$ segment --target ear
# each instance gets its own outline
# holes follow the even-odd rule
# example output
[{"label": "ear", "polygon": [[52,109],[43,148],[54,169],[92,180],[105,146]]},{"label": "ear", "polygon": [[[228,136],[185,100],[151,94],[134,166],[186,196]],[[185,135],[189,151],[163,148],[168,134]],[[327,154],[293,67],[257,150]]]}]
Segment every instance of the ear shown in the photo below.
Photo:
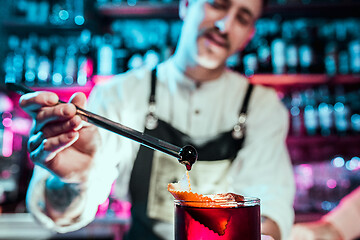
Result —
[{"label": "ear", "polygon": [[186,16],[187,10],[187,9],[189,5],[190,0],[179,0],[179,16],[182,21]]}]

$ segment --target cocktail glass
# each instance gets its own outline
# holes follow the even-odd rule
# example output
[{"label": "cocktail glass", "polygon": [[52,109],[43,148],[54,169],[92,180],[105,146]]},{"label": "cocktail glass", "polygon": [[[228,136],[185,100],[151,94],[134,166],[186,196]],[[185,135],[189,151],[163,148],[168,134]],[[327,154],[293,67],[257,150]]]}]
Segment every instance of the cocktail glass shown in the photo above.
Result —
[{"label": "cocktail glass", "polygon": [[175,200],[175,240],[257,240],[261,240],[260,227],[260,201],[258,198],[244,197],[243,199],[234,201],[222,200],[224,201],[193,201]]}]

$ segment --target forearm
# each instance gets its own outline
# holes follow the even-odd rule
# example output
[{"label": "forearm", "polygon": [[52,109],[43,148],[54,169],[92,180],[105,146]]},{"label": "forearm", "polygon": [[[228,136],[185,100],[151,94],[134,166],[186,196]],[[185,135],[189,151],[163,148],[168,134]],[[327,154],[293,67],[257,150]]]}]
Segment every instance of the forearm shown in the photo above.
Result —
[{"label": "forearm", "polygon": [[[50,196],[50,191],[46,190],[45,187],[51,174],[50,172],[43,168],[35,164],[33,175],[28,188],[26,200],[27,209],[40,224],[49,229],[62,233],[74,231],[83,227],[90,223],[94,218],[98,208],[99,201],[96,197],[100,195],[100,189],[95,189],[90,192],[90,188],[83,189],[83,191],[78,198],[68,197],[66,202],[71,203],[66,207],[64,203],[63,206],[66,212],[61,212],[61,208],[54,201],[52,205],[50,199],[46,199],[46,195]],[[55,199],[62,198],[61,193],[57,195],[53,194]],[[74,195],[73,189],[70,194],[66,194],[70,196]]]},{"label": "forearm", "polygon": [[280,229],[276,222],[269,218],[268,217],[262,216],[261,219],[261,233],[265,235],[268,235],[274,238],[274,240],[280,240],[281,238],[281,234]]},{"label": "forearm", "polygon": [[80,216],[84,209],[85,204],[84,195],[84,188],[82,185],[73,183],[65,183],[61,181],[58,177],[52,175],[46,180],[45,187],[45,211],[50,218],[56,223],[60,221],[62,226],[63,225],[71,224],[74,220]]}]

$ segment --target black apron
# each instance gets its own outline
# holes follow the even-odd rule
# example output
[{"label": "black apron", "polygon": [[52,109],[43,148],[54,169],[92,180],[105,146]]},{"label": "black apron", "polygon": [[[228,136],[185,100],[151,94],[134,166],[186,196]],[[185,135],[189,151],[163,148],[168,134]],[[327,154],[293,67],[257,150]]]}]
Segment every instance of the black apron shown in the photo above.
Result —
[{"label": "black apron", "polygon": [[[253,87],[253,85],[249,84],[243,103],[243,105],[239,113],[239,122],[235,125],[233,130],[228,131],[221,134],[216,138],[201,146],[197,146],[192,142],[190,137],[178,130],[174,128],[169,124],[157,118],[152,108],[155,104],[156,80],[156,69],[152,70],[151,87],[151,92],[149,102],[149,113],[147,117],[147,127],[144,132],[147,134],[181,147],[189,144],[195,147],[198,153],[198,159],[194,166],[198,164],[202,161],[221,161],[225,159],[232,161],[236,157],[237,153],[242,147],[245,137],[245,125],[247,108]],[[149,216],[148,212],[149,196],[149,188],[157,185],[157,182],[162,181],[162,185],[154,190],[156,193],[151,199],[156,198],[151,202],[160,203],[167,200],[166,197],[173,199],[170,193],[167,192],[167,184],[171,182],[177,182],[180,176],[171,176],[165,180],[160,178],[152,180],[152,170],[154,163],[154,156],[160,153],[141,145],[134,163],[133,169],[131,174],[129,187],[132,204],[131,212],[132,220],[130,229],[125,239],[132,240],[157,240],[161,239],[159,236],[155,235],[152,229],[157,220]],[[157,163],[157,168],[164,172],[168,173],[172,171],[175,166],[180,167],[183,174],[185,171],[185,167],[179,164],[175,158],[166,156],[162,156],[155,159],[164,159],[161,163]],[[165,167],[171,160],[175,162],[172,166]],[[173,205],[170,205],[171,211],[173,211]],[[166,191],[161,195],[159,191]],[[160,204],[160,208],[164,209]]]}]

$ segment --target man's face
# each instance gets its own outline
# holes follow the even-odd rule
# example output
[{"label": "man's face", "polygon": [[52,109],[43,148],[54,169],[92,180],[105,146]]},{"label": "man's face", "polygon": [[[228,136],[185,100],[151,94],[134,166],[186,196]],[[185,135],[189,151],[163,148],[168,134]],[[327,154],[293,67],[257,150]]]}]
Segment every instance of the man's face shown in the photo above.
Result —
[{"label": "man's face", "polygon": [[261,13],[262,7],[262,0],[193,0],[189,7],[185,17],[181,40],[183,44],[181,45],[187,51],[187,55],[191,57],[191,60],[205,68],[210,69],[215,69],[225,64],[226,59],[237,51],[242,49],[250,39],[254,31],[254,23]]}]

